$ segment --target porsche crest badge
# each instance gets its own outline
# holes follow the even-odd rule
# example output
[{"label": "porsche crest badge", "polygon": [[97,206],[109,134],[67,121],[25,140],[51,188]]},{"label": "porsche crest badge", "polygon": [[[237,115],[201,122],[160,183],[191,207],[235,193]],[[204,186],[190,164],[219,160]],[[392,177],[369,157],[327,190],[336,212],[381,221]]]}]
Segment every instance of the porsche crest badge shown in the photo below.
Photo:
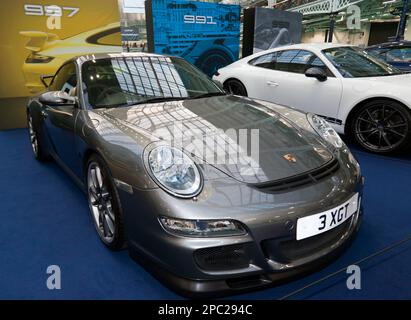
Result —
[{"label": "porsche crest badge", "polygon": [[297,161],[297,159],[291,154],[286,154],[282,157],[286,160],[292,163],[296,163]]}]

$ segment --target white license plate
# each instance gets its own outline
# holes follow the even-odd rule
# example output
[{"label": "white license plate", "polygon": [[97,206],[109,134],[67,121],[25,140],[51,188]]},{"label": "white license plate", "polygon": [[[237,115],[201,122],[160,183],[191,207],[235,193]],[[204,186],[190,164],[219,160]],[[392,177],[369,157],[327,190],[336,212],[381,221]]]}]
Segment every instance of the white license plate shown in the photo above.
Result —
[{"label": "white license plate", "polygon": [[320,234],[332,229],[336,227],[341,224],[352,216],[358,210],[359,204],[359,197],[358,193],[357,193],[347,201],[339,206],[329,210],[316,214],[297,219],[296,239],[300,240]]}]

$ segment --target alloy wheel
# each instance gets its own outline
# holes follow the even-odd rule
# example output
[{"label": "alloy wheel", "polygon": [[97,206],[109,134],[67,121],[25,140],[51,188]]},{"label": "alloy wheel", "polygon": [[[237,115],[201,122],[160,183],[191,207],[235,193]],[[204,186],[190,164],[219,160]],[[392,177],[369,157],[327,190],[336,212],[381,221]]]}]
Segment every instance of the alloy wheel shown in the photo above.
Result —
[{"label": "alloy wheel", "polygon": [[244,87],[239,81],[230,80],[225,84],[225,88],[230,94],[244,96],[248,96]]},{"label": "alloy wheel", "polygon": [[100,237],[105,243],[111,243],[114,239],[116,228],[116,221],[113,206],[112,204],[113,200],[108,188],[105,178],[99,164],[96,162],[91,162],[88,167],[87,183],[88,191],[88,197],[89,205],[94,221],[96,227]]},{"label": "alloy wheel", "polygon": [[396,150],[407,138],[409,128],[409,124],[405,115],[401,110],[389,105],[376,105],[363,109],[355,120],[354,133],[358,141],[366,148],[372,151],[381,152],[388,152]]},{"label": "alloy wheel", "polygon": [[37,135],[34,129],[33,124],[32,116],[29,113],[28,118],[28,122],[29,136],[33,152],[34,152],[35,156],[38,156],[38,140]]}]

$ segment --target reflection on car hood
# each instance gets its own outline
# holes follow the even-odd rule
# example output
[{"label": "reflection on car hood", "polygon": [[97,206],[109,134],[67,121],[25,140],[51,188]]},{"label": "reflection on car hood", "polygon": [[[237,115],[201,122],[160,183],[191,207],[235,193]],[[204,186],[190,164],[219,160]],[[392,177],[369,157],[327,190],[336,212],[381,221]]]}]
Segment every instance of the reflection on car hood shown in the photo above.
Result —
[{"label": "reflection on car hood", "polygon": [[318,136],[291,123],[271,108],[249,99],[232,96],[216,96],[216,97],[140,105],[129,107],[107,109],[97,112],[115,124],[125,126],[129,135],[133,132],[140,134],[144,133],[154,141],[162,140],[184,149],[189,154],[193,154],[197,162],[205,161],[239,181],[250,183],[261,183],[280,179],[303,173],[319,167],[331,160],[333,156],[318,139]]}]

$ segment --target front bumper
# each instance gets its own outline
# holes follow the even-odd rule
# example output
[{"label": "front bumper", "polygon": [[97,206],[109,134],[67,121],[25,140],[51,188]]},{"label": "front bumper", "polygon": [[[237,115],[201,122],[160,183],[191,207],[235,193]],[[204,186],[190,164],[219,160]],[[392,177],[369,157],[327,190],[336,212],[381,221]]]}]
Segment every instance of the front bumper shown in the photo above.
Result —
[{"label": "front bumper", "polygon": [[300,278],[324,267],[339,257],[350,244],[355,237],[359,229],[362,219],[362,212],[360,212],[356,221],[345,234],[345,240],[331,250],[326,254],[319,257],[305,264],[294,267],[287,267],[282,270],[270,271],[260,270],[256,272],[244,270],[244,273],[222,279],[212,280],[202,280],[190,279],[179,276],[159,266],[151,260],[146,260],[142,257],[141,252],[137,251],[132,246],[130,249],[130,256],[136,261],[146,267],[146,270],[153,274],[159,280],[179,294],[186,297],[193,298],[206,298],[211,297],[215,298],[227,295],[237,294],[282,284],[291,280]]},{"label": "front bumper", "polygon": [[[235,293],[276,284],[291,278],[305,274],[332,260],[347,247],[359,228],[362,213],[361,209],[341,225],[322,234],[299,241],[295,240],[297,219],[333,208],[345,202],[356,192],[362,197],[363,179],[356,177],[344,170],[340,170],[331,177],[312,185],[280,194],[268,194],[227,179],[218,179],[206,181],[204,189],[196,201],[177,199],[158,189],[146,190],[133,189],[133,193],[120,191],[129,243],[130,255],[144,266],[160,280],[181,294],[192,297],[216,296]],[[247,235],[231,237],[192,238],[173,235],[164,230],[158,220],[159,215],[183,218],[200,219],[234,219],[244,224],[248,231]],[[247,263],[243,263],[246,256]]]}]

